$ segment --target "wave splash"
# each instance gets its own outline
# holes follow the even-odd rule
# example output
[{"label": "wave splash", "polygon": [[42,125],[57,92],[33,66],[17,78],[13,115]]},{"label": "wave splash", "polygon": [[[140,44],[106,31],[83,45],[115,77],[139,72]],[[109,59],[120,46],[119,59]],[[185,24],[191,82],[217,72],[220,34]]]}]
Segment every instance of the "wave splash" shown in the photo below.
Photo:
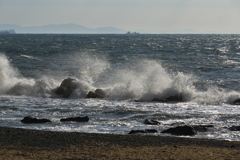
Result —
[{"label": "wave splash", "polygon": [[27,96],[46,97],[48,97],[51,93],[51,89],[53,85],[52,85],[50,80],[45,77],[39,80],[31,79],[32,78],[27,78],[21,75],[19,71],[11,65],[10,60],[4,54],[0,54],[0,86],[1,84],[0,93],[2,95],[16,95],[23,96],[21,95]]},{"label": "wave splash", "polygon": [[[168,100],[170,96],[182,102],[189,101],[212,104],[217,103],[230,103],[240,97],[240,93],[233,91],[229,91],[213,86],[207,87],[207,90],[199,90],[196,86],[196,82],[199,81],[194,75],[186,74],[179,72],[173,73],[165,69],[161,63],[161,62],[154,60],[141,60],[132,62],[121,68],[113,68],[108,60],[102,56],[100,57],[84,54],[83,56],[77,57],[71,57],[75,60],[74,63],[79,64],[79,69],[74,74],[75,84],[77,89],[71,94],[70,98],[85,98],[89,91],[93,91],[99,88],[103,89],[107,94],[106,98],[115,100],[122,99],[127,99],[143,101],[151,101],[155,99],[159,100]],[[53,78],[45,76],[39,79],[29,78],[22,76],[18,70],[12,66],[9,59],[4,54],[0,54],[0,86],[1,84],[0,93],[2,95],[11,95],[37,97],[59,97],[55,91],[60,85],[62,80],[55,74]],[[68,62],[73,63],[73,61]]]}]

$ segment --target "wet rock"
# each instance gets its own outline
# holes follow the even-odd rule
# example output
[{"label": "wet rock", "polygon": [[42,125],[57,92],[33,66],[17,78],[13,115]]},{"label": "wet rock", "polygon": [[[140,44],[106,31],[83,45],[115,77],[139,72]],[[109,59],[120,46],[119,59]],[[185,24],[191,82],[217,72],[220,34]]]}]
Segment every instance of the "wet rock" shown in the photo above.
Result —
[{"label": "wet rock", "polygon": [[86,97],[87,98],[105,98],[106,96],[106,92],[104,90],[100,89],[96,89],[94,92],[90,91],[88,93]]},{"label": "wet rock", "polygon": [[240,126],[233,126],[228,129],[231,131],[240,131]]},{"label": "wet rock", "polygon": [[106,92],[102,89],[96,89],[95,92],[98,96],[100,98],[105,98],[106,96]]},{"label": "wet rock", "polygon": [[60,119],[61,122],[73,121],[78,122],[88,122],[89,121],[89,117],[87,116],[83,116],[85,117],[72,117]]},{"label": "wet rock", "polygon": [[34,118],[30,116],[26,116],[28,117],[24,117],[21,121],[23,123],[29,124],[30,123],[42,123],[53,122],[51,120],[47,119],[40,119]]},{"label": "wet rock", "polygon": [[157,133],[158,131],[154,129],[147,129],[143,130],[132,130],[127,134],[133,134],[146,133]]},{"label": "wet rock", "polygon": [[168,133],[174,135],[178,135],[193,136],[197,134],[197,133],[195,129],[193,127],[185,125],[186,126],[178,126],[174,128],[170,128],[161,132],[162,133]]},{"label": "wet rock", "polygon": [[56,90],[57,91],[55,91],[57,95],[61,95],[63,98],[67,98],[71,96],[71,95],[77,88],[77,84],[74,82],[77,80],[70,78],[66,78],[68,79],[64,79],[60,85]]},{"label": "wet rock", "polygon": [[238,99],[236,99],[235,102],[234,100],[232,104],[235,105],[240,105],[240,98]]},{"label": "wet rock", "polygon": [[182,94],[179,94],[171,96],[164,98],[154,98],[150,101],[163,103],[168,102],[184,102],[185,101],[183,95]]},{"label": "wet rock", "polygon": [[160,125],[162,123],[157,121],[156,120],[146,119],[145,119],[144,124],[151,125]]},{"label": "wet rock", "polygon": [[86,97],[87,98],[97,98],[97,94],[93,93],[95,92],[89,91]]}]

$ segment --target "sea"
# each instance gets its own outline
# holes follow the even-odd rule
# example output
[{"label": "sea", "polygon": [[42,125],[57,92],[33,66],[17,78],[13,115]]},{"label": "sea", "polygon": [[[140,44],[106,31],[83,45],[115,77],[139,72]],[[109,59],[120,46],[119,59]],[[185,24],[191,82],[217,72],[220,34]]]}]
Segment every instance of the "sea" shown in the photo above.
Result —
[{"label": "sea", "polygon": [[[150,133],[154,136],[174,136],[160,133],[166,129],[181,125],[213,125],[206,132],[198,132],[196,136],[180,136],[182,137],[236,141],[240,141],[240,131],[230,131],[229,128],[233,126],[240,126],[240,105],[231,104],[240,97],[240,35],[222,34],[111,34],[1,34],[0,39],[0,126],[5,127],[21,128],[46,131],[95,133],[112,134],[127,134],[132,130],[156,129],[158,133]],[[65,78],[74,78],[77,88],[69,97],[62,97],[55,92]],[[27,116],[50,119],[53,123],[35,124],[25,124],[20,121]],[[60,122],[60,118],[77,117],[79,116],[89,116],[89,122]],[[108,95],[104,98],[86,98],[87,92],[102,89]],[[143,123],[147,119],[159,121],[160,125],[147,125]],[[167,101],[166,98],[181,95],[181,101]],[[165,99],[166,101],[153,101],[155,99]]]}]

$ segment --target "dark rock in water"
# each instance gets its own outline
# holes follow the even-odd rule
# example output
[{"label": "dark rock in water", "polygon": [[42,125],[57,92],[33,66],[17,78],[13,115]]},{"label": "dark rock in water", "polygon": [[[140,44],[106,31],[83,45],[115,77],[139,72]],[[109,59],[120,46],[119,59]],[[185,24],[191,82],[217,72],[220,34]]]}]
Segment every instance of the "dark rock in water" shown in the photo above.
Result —
[{"label": "dark rock in water", "polygon": [[95,92],[89,91],[86,97],[87,98],[97,98],[97,94],[93,93]]},{"label": "dark rock in water", "polygon": [[197,134],[196,130],[192,127],[190,126],[184,125],[186,126],[178,126],[174,128],[170,128],[161,132],[162,133],[168,133],[174,135],[180,135],[193,136]]},{"label": "dark rock in water", "polygon": [[56,94],[60,95],[64,98],[66,98],[70,97],[73,92],[77,89],[77,87],[76,83],[73,82],[77,80],[70,78],[66,78],[68,79],[64,79],[61,84],[60,87],[59,86],[56,90]]},{"label": "dark rock in water", "polygon": [[231,131],[240,131],[240,126],[233,126],[228,129]]},{"label": "dark rock in water", "polygon": [[147,129],[143,130],[132,130],[127,134],[132,134],[145,133],[157,133],[158,131],[154,129]]},{"label": "dark rock in water", "polygon": [[183,95],[181,94],[177,94],[179,95],[175,95],[164,98],[154,98],[150,101],[156,102],[160,102],[162,103],[169,102],[184,102],[185,101]]},{"label": "dark rock in water", "polygon": [[87,116],[83,116],[85,117],[73,117],[60,119],[61,122],[71,121],[80,122],[88,122],[89,121],[89,117]]},{"label": "dark rock in water", "polygon": [[28,116],[26,117],[25,117],[20,121],[23,123],[42,123],[53,122],[51,120],[45,119],[39,119]]},{"label": "dark rock in water", "polygon": [[94,92],[90,91],[88,93],[86,97],[87,98],[105,98],[106,96],[106,92],[104,90],[100,89],[96,89]]},{"label": "dark rock in water", "polygon": [[236,105],[240,105],[240,98],[238,99],[236,99],[232,104]]},{"label": "dark rock in water", "polygon": [[106,92],[104,90],[100,89],[96,89],[95,92],[95,94],[97,94],[99,98],[105,98],[106,96]]},{"label": "dark rock in water", "polygon": [[151,125],[158,125],[162,123],[154,120],[149,119],[145,119],[144,124]]},{"label": "dark rock in water", "polygon": [[214,125],[213,125],[193,125],[192,127],[198,132],[207,132],[209,127],[210,128],[214,127]]}]

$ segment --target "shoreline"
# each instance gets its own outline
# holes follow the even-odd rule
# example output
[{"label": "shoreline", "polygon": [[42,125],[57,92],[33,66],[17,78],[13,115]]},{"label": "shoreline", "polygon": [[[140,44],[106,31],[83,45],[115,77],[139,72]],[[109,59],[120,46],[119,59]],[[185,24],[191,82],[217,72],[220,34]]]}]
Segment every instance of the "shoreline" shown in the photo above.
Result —
[{"label": "shoreline", "polygon": [[0,127],[0,158],[5,159],[238,159],[240,156],[240,142],[220,140],[187,138],[164,136],[138,135],[127,135],[105,134],[91,133],[69,132],[60,132],[46,131],[30,130],[15,128]]}]

